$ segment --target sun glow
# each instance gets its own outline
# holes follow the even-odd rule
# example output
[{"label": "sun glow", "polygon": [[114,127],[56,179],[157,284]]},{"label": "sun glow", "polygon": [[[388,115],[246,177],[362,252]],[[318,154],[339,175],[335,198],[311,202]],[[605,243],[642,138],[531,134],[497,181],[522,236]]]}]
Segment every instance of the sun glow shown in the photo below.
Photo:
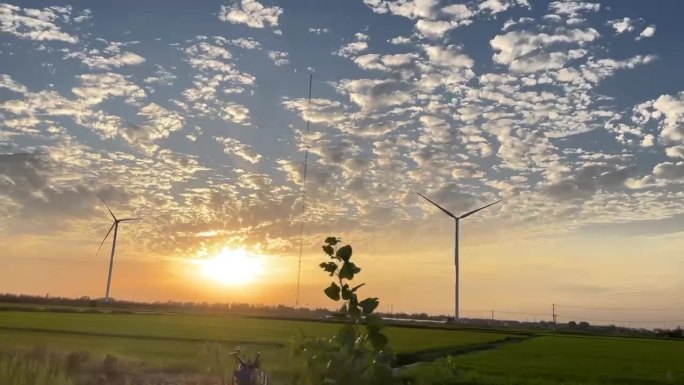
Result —
[{"label": "sun glow", "polygon": [[200,271],[206,276],[222,284],[240,285],[250,283],[256,280],[264,271],[264,262],[262,257],[249,255],[245,249],[236,249],[224,248],[220,253],[211,258],[199,262]]}]

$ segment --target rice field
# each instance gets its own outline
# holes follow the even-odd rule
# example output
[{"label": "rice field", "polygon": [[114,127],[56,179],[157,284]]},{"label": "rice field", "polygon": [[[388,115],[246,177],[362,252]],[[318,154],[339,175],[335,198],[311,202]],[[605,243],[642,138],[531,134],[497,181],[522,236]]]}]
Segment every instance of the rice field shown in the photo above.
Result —
[{"label": "rice field", "polygon": [[684,341],[610,337],[542,335],[517,343],[503,344],[494,349],[444,359],[435,364],[426,364],[414,368],[405,375],[409,377],[421,376],[435,378],[443,375],[459,384],[566,384],[632,384],[636,385],[661,384],[684,384]]},{"label": "rice field", "polygon": [[[170,315],[101,314],[1,311],[0,316],[0,347],[27,349],[38,346],[67,351],[86,351],[95,355],[114,354],[118,356],[160,367],[183,367],[200,368],[205,360],[203,353],[208,342],[218,343],[228,350],[236,346],[251,351],[262,351],[265,364],[283,365],[284,358],[297,337],[316,338],[331,337],[339,329],[339,325],[331,323],[251,318],[232,316]],[[396,352],[405,353],[487,343],[507,338],[505,333],[390,327],[385,330]]]},{"label": "rice field", "polygon": [[[109,354],[124,361],[137,363],[138,368],[192,373],[205,372],[219,359],[219,366],[231,365],[227,353],[237,346],[249,352],[262,352],[266,369],[273,373],[286,373],[291,362],[290,349],[299,335],[308,338],[331,337],[340,327],[333,323],[225,316],[163,314],[104,314],[9,311],[0,311],[0,351],[29,351],[39,345],[55,352],[86,352],[94,359],[102,361]],[[390,327],[386,330],[395,351],[402,354],[432,351],[458,352],[455,356],[440,359],[435,362],[418,364],[403,371],[402,376],[415,383],[436,384],[655,384],[684,384],[684,341],[613,337],[540,334],[524,336],[498,331],[451,330]]]}]

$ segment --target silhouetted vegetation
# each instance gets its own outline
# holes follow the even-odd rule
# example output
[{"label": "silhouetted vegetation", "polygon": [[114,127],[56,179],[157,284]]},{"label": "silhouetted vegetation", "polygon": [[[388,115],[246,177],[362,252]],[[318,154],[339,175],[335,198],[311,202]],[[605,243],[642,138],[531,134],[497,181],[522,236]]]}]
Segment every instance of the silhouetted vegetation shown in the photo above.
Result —
[{"label": "silhouetted vegetation", "polygon": [[327,384],[331,385],[354,384],[393,384],[392,368],[393,354],[389,346],[389,340],[382,330],[384,326],[382,318],[374,313],[379,304],[378,298],[369,297],[362,300],[358,298],[358,291],[365,283],[352,285],[352,281],[362,270],[351,260],[353,248],[349,245],[338,247],[340,239],[336,237],[327,237],[322,248],[331,261],[321,263],[320,267],[333,278],[333,282],[323,291],[330,300],[342,303],[337,316],[347,321],[335,335],[328,339],[320,339],[312,341],[304,341],[295,351],[296,355],[302,358],[303,364],[296,382],[300,384]]}]

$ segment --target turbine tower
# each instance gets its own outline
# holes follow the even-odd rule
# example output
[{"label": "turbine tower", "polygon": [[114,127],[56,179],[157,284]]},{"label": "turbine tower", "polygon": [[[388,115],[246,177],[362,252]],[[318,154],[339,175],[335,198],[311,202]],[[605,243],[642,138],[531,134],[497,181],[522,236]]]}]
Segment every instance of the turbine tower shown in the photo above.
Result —
[{"label": "turbine tower", "polygon": [[455,319],[459,320],[459,297],[460,293],[459,286],[459,226],[460,220],[465,218],[477,212],[500,202],[500,200],[468,212],[460,216],[457,216],[437,204],[423,195],[419,193],[417,194],[438,208],[455,221],[455,248],[454,252],[455,274]]},{"label": "turbine tower", "polygon": [[129,218],[117,219],[103,198],[98,194],[97,194],[100,199],[104,204],[112,217],[115,220],[99,246],[96,255],[98,254],[101,248],[109,235],[113,228],[114,232],[110,260],[109,265],[107,282],[105,300],[106,304],[109,300],[109,295],[113,264],[114,257],[117,237],[118,227],[119,223],[128,221],[132,221],[142,219],[138,217],[134,218]]}]

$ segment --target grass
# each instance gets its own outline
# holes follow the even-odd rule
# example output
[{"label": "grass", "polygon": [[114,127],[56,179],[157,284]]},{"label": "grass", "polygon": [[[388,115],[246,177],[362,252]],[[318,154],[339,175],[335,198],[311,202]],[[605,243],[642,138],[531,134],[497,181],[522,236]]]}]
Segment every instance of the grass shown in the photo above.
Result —
[{"label": "grass", "polygon": [[[37,345],[68,351],[86,351],[99,356],[111,353],[124,358],[143,361],[151,366],[166,367],[190,367],[201,370],[205,360],[203,353],[207,341],[219,342],[228,350],[238,345],[251,351],[261,350],[266,365],[271,364],[273,369],[279,369],[288,362],[282,358],[289,355],[289,347],[300,333],[313,338],[333,336],[340,327],[336,324],[316,322],[248,318],[232,316],[105,314],[61,313],[6,311],[0,313],[0,344],[12,348],[29,349]],[[507,335],[500,333],[390,327],[386,331],[395,350],[400,353],[421,351],[485,343],[503,339]]]},{"label": "grass", "polygon": [[608,337],[558,336],[540,336],[519,343],[505,344],[493,349],[443,360],[438,364],[430,364],[415,368],[406,374],[411,377],[436,377],[448,367],[454,368],[461,372],[458,381],[464,384],[632,384],[646,385],[651,384],[684,384],[684,341],[656,340]]},{"label": "grass", "polygon": [[[289,346],[302,331],[307,337],[330,337],[339,329],[339,325],[330,323],[238,317],[234,316],[103,314],[4,311],[0,313],[0,348],[29,351],[36,346],[43,346],[57,352],[85,351],[89,353],[94,361],[101,362],[107,354],[113,354],[125,361],[137,363],[136,369],[207,372],[233,363],[226,356],[237,344],[249,352],[262,351],[266,369],[275,374],[286,372],[290,363]],[[684,384],[684,341],[658,340],[635,338],[540,334],[524,341],[499,344],[490,349],[460,355],[410,369],[405,373],[408,377],[429,379],[431,384],[536,384],[540,385],[559,384]],[[448,350],[460,347],[464,350],[503,340],[511,335],[501,332],[428,329],[389,327],[386,331],[397,353],[411,353],[434,350]],[[0,370],[20,372],[25,379],[37,364],[0,358]],[[210,364],[218,359],[227,360],[219,364]],[[454,377],[454,368],[460,373]]]}]

